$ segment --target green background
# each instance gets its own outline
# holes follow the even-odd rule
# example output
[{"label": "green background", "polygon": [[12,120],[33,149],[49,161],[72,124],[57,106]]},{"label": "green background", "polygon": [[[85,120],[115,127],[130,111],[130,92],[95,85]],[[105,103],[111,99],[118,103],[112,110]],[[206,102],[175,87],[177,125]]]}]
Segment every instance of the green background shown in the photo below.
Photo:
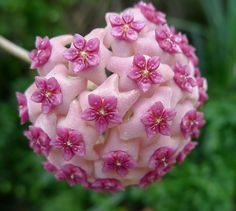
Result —
[{"label": "green background", "polygon": [[[146,189],[129,188],[125,191],[115,194],[104,194],[92,192],[79,187],[70,188],[67,184],[56,182],[52,175],[44,171],[41,165],[42,158],[35,155],[29,147],[27,142],[22,133],[26,126],[20,126],[19,121],[15,96],[15,90],[23,91],[33,81],[34,73],[29,70],[29,65],[10,55],[0,49],[0,210],[6,211],[10,210],[23,211],[27,210],[60,211],[88,210],[93,211],[157,211],[171,211],[175,210],[188,211],[231,211],[236,210],[236,161],[235,157],[236,145],[236,85],[235,81],[236,69],[236,0],[160,0],[153,2],[159,9],[167,13],[169,23],[188,34],[192,44],[197,47],[197,54],[200,59],[200,67],[203,74],[207,77],[209,89],[209,99],[204,108],[205,116],[207,123],[202,132],[197,149],[193,151],[184,164],[175,168],[172,172],[167,175],[161,183],[157,183]],[[122,0],[76,0],[0,0],[0,34],[27,49],[33,49],[36,35],[46,35],[50,37],[67,33],[76,33],[85,34],[95,27],[105,26],[104,16],[106,11],[119,11],[134,4],[135,1]]]}]

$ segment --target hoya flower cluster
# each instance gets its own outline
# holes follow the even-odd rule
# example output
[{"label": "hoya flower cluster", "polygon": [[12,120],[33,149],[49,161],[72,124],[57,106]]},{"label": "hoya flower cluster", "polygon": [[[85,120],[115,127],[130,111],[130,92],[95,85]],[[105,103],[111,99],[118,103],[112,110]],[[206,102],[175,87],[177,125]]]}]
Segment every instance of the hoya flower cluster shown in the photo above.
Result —
[{"label": "hoya flower cluster", "polygon": [[119,191],[130,185],[145,187],[154,181],[159,180],[172,169],[175,164],[183,162],[186,156],[197,144],[192,138],[198,138],[200,129],[204,124],[203,113],[197,110],[207,98],[206,89],[206,80],[202,77],[198,68],[198,61],[194,48],[190,45],[186,36],[167,25],[165,14],[156,10],[152,4],[141,2],[132,7],[127,9],[121,13],[106,13],[106,27],[95,29],[85,36],[79,34],[58,36],[50,39],[46,37],[36,37],[35,49],[31,51],[30,56],[32,61],[31,68],[37,70],[39,76],[35,77],[35,82],[23,93],[17,93],[21,123],[25,123],[29,120],[31,124],[25,134],[34,152],[45,157],[44,168],[53,174],[57,180],[65,181],[72,186],[79,184],[87,188],[99,191]]}]

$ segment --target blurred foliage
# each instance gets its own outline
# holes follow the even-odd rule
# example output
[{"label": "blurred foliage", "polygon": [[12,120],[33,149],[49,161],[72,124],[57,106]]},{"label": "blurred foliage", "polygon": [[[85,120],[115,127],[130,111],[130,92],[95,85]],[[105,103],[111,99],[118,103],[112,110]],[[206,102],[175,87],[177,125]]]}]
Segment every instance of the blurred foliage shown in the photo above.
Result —
[{"label": "blurred foliage", "polygon": [[[29,71],[28,65],[0,50],[0,158],[0,206],[2,211],[15,210],[19,211],[23,210],[68,211],[78,210],[99,211],[122,211],[135,210],[152,211],[156,210],[170,211],[174,210],[189,211],[231,211],[236,210],[236,161],[235,157],[236,143],[236,85],[235,81],[236,67],[236,0],[176,0],[166,1],[153,1],[159,9],[168,13],[170,23],[188,34],[192,43],[197,49],[197,53],[200,58],[200,68],[209,81],[209,100],[204,109],[206,116],[207,124],[203,130],[197,149],[191,154],[183,165],[177,167],[161,182],[153,185],[145,190],[130,188],[126,191],[115,194],[103,194],[91,192],[80,187],[71,188],[65,184],[56,182],[53,177],[42,169],[41,164],[42,159],[38,157],[29,149],[28,144],[22,133],[25,127],[20,127],[16,109],[15,90],[23,91],[32,81],[34,73]],[[35,1],[27,0],[0,0],[0,34],[28,49],[32,48],[34,44],[34,36],[39,35],[46,35],[53,36],[61,34],[78,32],[84,34],[96,26],[101,26],[105,25],[104,16],[106,11],[119,11],[123,8],[133,5],[135,1],[127,0],[106,1],[102,0],[39,0]]]}]

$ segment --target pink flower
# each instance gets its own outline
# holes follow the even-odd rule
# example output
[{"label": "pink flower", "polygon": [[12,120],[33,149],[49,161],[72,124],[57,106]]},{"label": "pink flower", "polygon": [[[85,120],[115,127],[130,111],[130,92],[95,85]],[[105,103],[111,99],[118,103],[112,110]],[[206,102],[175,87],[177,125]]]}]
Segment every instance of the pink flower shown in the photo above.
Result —
[{"label": "pink flower", "polygon": [[188,154],[195,148],[198,143],[196,142],[192,142],[192,141],[190,142],[184,146],[183,150],[180,152],[176,159],[178,163],[182,163],[185,159]]},{"label": "pink flower", "polygon": [[164,82],[165,81],[163,77],[157,70],[160,65],[160,58],[156,56],[149,58],[146,63],[146,61],[145,57],[143,55],[137,54],[134,57],[133,62],[133,66],[131,70],[128,75],[128,77],[132,80],[134,80],[142,91],[145,92],[149,90],[152,84],[159,84]]},{"label": "pink flower", "polygon": [[150,21],[158,25],[161,24],[165,24],[166,22],[166,15],[163,13],[159,11],[156,11],[156,10],[152,3],[146,3],[142,1],[137,4],[136,3],[136,7],[140,9],[143,15]]},{"label": "pink flower", "polygon": [[19,116],[20,116],[21,124],[23,124],[27,122],[29,118],[28,112],[27,101],[26,97],[23,93],[17,92],[16,91],[16,96],[18,104]]},{"label": "pink flower", "polygon": [[73,45],[68,49],[64,52],[64,56],[68,61],[72,62],[72,69],[75,73],[87,70],[88,68],[97,66],[100,62],[99,51],[100,46],[100,42],[98,38],[94,38],[87,41],[80,35],[79,34],[75,34],[73,41]]},{"label": "pink flower", "polygon": [[197,86],[196,85],[196,81],[190,76],[190,72],[187,65],[181,65],[181,64],[177,62],[174,67],[175,74],[174,76],[174,80],[177,85],[184,91],[191,93],[193,91],[193,87]]},{"label": "pink flower", "polygon": [[151,107],[143,116],[141,119],[141,120],[145,127],[146,131],[148,137],[152,137],[158,133],[159,132],[160,134],[169,136],[170,134],[170,125],[167,123],[170,121],[175,117],[176,113],[173,109],[168,109],[164,108],[163,104],[159,101],[152,105]]},{"label": "pink flower", "polygon": [[57,168],[51,163],[48,161],[44,161],[43,164],[44,169],[51,173],[55,174],[57,172]]},{"label": "pink flower", "polygon": [[113,96],[103,97],[94,94],[90,94],[88,97],[88,102],[91,107],[85,110],[82,114],[81,118],[87,121],[95,121],[97,131],[102,134],[107,128],[110,123],[116,124],[120,124],[122,122],[122,118],[117,109],[117,98]]},{"label": "pink flower", "polygon": [[133,14],[129,12],[124,12],[121,16],[121,17],[118,15],[110,15],[109,18],[110,22],[112,26],[112,30],[111,34],[116,38],[123,40],[132,41],[134,41],[138,39],[138,33],[143,29],[145,25],[143,22],[139,21],[135,21],[134,18]]},{"label": "pink flower", "polygon": [[35,45],[36,49],[34,49],[31,51],[29,56],[32,61],[31,65],[31,69],[39,68],[46,64],[50,57],[51,56],[52,46],[50,42],[48,37],[46,35],[44,38],[37,36],[36,38]]},{"label": "pink flower", "polygon": [[150,171],[143,176],[140,181],[139,184],[140,187],[144,188],[148,186],[152,183],[160,179],[160,177],[157,171],[155,170],[151,171]]},{"label": "pink flower", "polygon": [[197,68],[195,68],[195,73],[194,73],[196,78],[196,82],[199,90],[199,101],[202,105],[208,98],[208,96],[204,87],[205,78],[201,77],[201,74],[199,69]]},{"label": "pink flower", "polygon": [[163,25],[161,28],[156,30],[156,39],[160,47],[161,48],[165,51],[171,54],[180,53],[182,52],[180,45],[181,43],[181,38],[180,36],[175,34],[167,25]]},{"label": "pink flower", "polygon": [[175,150],[174,152],[173,148],[167,147],[160,147],[154,152],[150,158],[149,163],[149,167],[157,170],[158,172],[161,176],[163,175],[170,170],[170,166],[176,162],[176,158],[174,156]]},{"label": "pink flower", "polygon": [[115,151],[112,151],[102,156],[104,163],[103,169],[105,172],[116,171],[117,174],[123,177],[127,175],[128,174],[128,170],[133,168],[136,166],[136,162],[127,152],[119,150]]},{"label": "pink flower", "polygon": [[114,192],[123,190],[123,186],[121,184],[117,179],[106,178],[104,179],[96,179],[94,183],[91,184],[91,188],[99,192],[104,192],[102,191],[109,192]]},{"label": "pink flower", "polygon": [[57,131],[57,136],[55,140],[52,140],[51,145],[52,146],[53,146],[57,149],[59,149],[63,151],[63,156],[66,161],[67,161],[73,158],[73,156],[77,155],[80,156],[84,156],[85,154],[85,144],[81,134],[77,131],[72,129],[66,128],[58,128]]},{"label": "pink flower", "polygon": [[65,164],[63,167],[56,172],[55,176],[57,180],[62,181],[64,180],[65,181],[71,186],[73,186],[79,183],[84,186],[87,187],[88,187],[87,175],[85,171],[81,168],[72,164]]},{"label": "pink flower", "polygon": [[33,93],[31,97],[31,100],[37,103],[41,103],[43,113],[48,113],[52,110],[57,106],[61,104],[63,100],[63,96],[61,92],[61,88],[59,84],[55,78],[53,77],[47,79],[40,77],[36,77],[35,80],[36,87],[39,89]]},{"label": "pink flower", "polygon": [[48,156],[51,148],[50,143],[51,140],[50,139],[46,133],[40,128],[39,127],[29,126],[29,130],[24,132],[25,136],[29,139],[30,143],[29,143],[31,148],[33,149],[35,153],[45,155],[43,156]]},{"label": "pink flower", "polygon": [[199,137],[200,132],[199,129],[202,128],[205,123],[205,119],[204,121],[203,116],[204,114],[201,112],[199,112],[195,110],[190,110],[192,111],[187,112],[184,116],[181,121],[181,130],[185,137],[186,136],[191,136],[195,138]]}]

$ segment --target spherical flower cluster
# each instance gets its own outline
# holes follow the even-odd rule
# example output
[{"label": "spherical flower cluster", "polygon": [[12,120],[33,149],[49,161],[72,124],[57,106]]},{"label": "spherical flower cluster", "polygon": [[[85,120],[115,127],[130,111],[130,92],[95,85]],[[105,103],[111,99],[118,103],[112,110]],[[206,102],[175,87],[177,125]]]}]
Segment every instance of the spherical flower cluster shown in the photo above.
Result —
[{"label": "spherical flower cluster", "polygon": [[119,14],[115,13],[107,13],[106,17],[107,27],[95,29],[85,36],[79,34],[58,36],[53,39],[37,37],[36,42],[36,47],[30,54],[32,69],[37,68],[39,76],[35,77],[35,82],[23,93],[16,92],[19,106],[19,114],[23,125],[28,119],[31,123],[25,134],[34,152],[45,157],[44,168],[53,174],[58,181],[65,181],[72,186],[79,184],[87,188],[97,191],[106,191],[113,192],[123,190],[126,186],[134,185],[145,187],[154,181],[159,180],[173,168],[176,163],[182,163],[187,155],[198,144],[191,139],[199,137],[200,129],[205,123],[202,112],[198,111],[199,107],[207,100],[206,87],[206,80],[202,77],[198,68],[198,60],[194,49],[189,43],[186,36],[178,32],[174,28],[167,25],[164,13],[157,11],[151,3],[141,2]]}]

